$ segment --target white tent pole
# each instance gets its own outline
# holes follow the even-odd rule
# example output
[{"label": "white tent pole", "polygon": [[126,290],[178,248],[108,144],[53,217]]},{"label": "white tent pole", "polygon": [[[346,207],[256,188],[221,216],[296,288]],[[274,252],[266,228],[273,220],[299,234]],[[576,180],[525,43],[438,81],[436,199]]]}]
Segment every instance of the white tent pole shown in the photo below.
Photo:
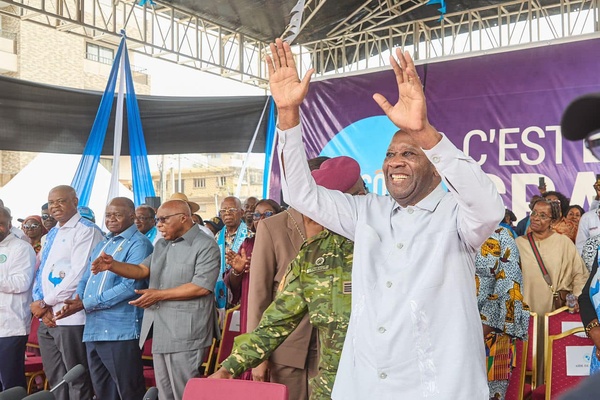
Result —
[{"label": "white tent pole", "polygon": [[[115,197],[117,197],[119,192],[119,181],[120,159],[122,143],[123,117],[123,110],[125,86],[126,81],[125,72],[125,54],[126,48],[124,48],[121,54],[119,73],[119,88],[117,100],[117,104],[115,118],[113,151],[113,163],[111,176],[111,180],[108,193],[107,204]],[[105,227],[103,216],[101,226]],[[104,210],[102,210],[102,215],[104,215]]]},{"label": "white tent pole", "polygon": [[254,145],[258,132],[269,103],[269,98],[267,95],[267,98],[253,136],[246,154],[238,180],[236,189],[235,196],[239,198],[240,196],[242,183],[247,167],[249,160],[250,155]]}]

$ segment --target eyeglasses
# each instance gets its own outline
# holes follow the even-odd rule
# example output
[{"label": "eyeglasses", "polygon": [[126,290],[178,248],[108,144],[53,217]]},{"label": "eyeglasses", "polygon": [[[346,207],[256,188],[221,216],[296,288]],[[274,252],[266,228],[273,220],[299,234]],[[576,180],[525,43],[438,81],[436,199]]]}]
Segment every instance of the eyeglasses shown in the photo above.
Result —
[{"label": "eyeglasses", "polygon": [[105,220],[110,220],[114,218],[115,219],[120,220],[124,218],[126,216],[120,213],[108,213],[106,214],[105,215]]},{"label": "eyeglasses", "polygon": [[262,218],[266,218],[270,217],[275,214],[274,213],[273,211],[266,211],[266,212],[262,214],[257,212],[253,213],[253,218],[254,220],[258,220]]},{"label": "eyeglasses", "polygon": [[221,209],[220,211],[220,215],[231,214],[237,213],[239,210],[236,208],[230,208],[226,209]]},{"label": "eyeglasses", "polygon": [[136,221],[140,221],[142,222],[150,220],[154,220],[154,218],[150,217],[138,216],[140,217],[136,216],[135,215],[135,219]]},{"label": "eyeglasses", "polygon": [[541,214],[535,211],[534,211],[530,214],[530,218],[534,218],[542,220],[546,220],[551,219],[551,217],[545,214]]},{"label": "eyeglasses", "polygon": [[177,215],[182,215],[185,213],[180,213],[182,212],[178,213],[177,213],[169,215],[162,217],[156,217],[155,220],[156,223],[160,223],[164,224],[170,217]]},{"label": "eyeglasses", "polygon": [[33,223],[33,224],[22,225],[24,230],[36,229],[40,227],[40,224]]},{"label": "eyeglasses", "polygon": [[42,214],[41,218],[45,221],[47,220],[52,221],[55,219],[50,215],[48,214]]},{"label": "eyeglasses", "polygon": [[48,202],[48,206],[49,208],[53,206],[61,206],[67,203],[69,201],[66,199],[64,199],[60,198],[62,199],[53,200],[49,200]]}]

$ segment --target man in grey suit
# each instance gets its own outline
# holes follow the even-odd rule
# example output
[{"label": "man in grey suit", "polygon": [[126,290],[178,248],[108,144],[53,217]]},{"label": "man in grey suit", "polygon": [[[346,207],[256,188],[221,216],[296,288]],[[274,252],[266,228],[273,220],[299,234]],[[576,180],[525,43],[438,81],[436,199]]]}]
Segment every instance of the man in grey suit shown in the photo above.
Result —
[{"label": "man in grey suit", "polygon": [[140,345],[144,342],[153,328],[153,340],[152,349],[157,386],[162,400],[177,400],[182,398],[185,385],[190,378],[199,376],[199,368],[206,350],[210,345],[214,336],[215,318],[215,299],[213,293],[220,267],[220,258],[219,249],[215,241],[195,228],[188,203],[180,200],[172,200],[164,203],[158,210],[156,215],[157,227],[163,236],[155,245],[154,253],[138,265],[115,261],[111,256],[103,253],[93,262],[92,273],[108,270],[127,278],[138,279],[149,279],[149,289],[135,290],[141,296],[131,304],[145,309],[140,340]]}]

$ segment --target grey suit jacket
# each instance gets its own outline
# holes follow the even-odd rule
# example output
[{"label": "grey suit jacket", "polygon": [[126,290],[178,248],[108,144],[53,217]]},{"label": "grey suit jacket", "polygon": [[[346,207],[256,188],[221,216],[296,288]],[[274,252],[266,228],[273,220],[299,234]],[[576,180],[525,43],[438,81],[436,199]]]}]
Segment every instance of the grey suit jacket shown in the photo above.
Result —
[{"label": "grey suit jacket", "polygon": [[168,289],[191,283],[212,291],[204,296],[188,300],[170,301],[161,301],[144,311],[140,340],[140,346],[144,343],[153,326],[153,338],[152,353],[173,353],[209,347],[215,334],[215,298],[213,292],[220,269],[220,255],[218,246],[214,239],[193,226],[183,236],[173,241],[167,241],[162,238],[156,243],[154,253],[141,263],[150,268],[149,289]]},{"label": "grey suit jacket", "polygon": [[[254,247],[251,258],[248,303],[248,313],[247,332],[254,330],[258,325],[263,313],[275,297],[279,284],[283,279],[289,263],[295,258],[303,242],[302,235],[306,237],[302,216],[297,210],[289,209],[289,214],[285,211],[262,221],[258,226]],[[271,360],[275,363],[301,369],[305,369],[312,329],[307,313],[296,329],[280,346],[271,356]]]}]

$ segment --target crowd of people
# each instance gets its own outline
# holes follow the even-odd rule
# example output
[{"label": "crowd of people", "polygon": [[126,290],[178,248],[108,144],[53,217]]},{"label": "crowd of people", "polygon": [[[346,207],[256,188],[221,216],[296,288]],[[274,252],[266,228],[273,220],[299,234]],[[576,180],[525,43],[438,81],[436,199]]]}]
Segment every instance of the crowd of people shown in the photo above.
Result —
[{"label": "crowd of people", "polygon": [[[504,399],[515,358],[515,340],[527,338],[530,310],[542,316],[577,295],[588,337],[600,348],[598,249],[600,242],[598,201],[586,212],[563,195],[540,186],[540,194],[531,199],[529,215],[517,224],[513,212],[506,210],[494,185],[477,163],[465,155],[429,123],[423,88],[410,55],[399,50],[390,59],[400,95],[395,105],[377,93],[373,98],[398,129],[384,155],[383,170],[388,196],[369,194],[356,161],[347,156],[306,160],[299,109],[308,91],[311,70],[300,80],[289,45],[277,39],[267,57],[271,92],[278,110],[278,148],[284,198],[290,206],[284,207],[270,199],[226,197],[222,200],[218,216],[204,221],[197,213],[199,206],[178,192],[156,209],[119,196],[110,201],[103,215],[107,232],[102,232],[89,209],[80,208],[75,190],[69,186],[54,187],[38,215],[31,215],[13,226],[10,209],[0,204],[0,390],[25,385],[23,362],[32,317],[41,320],[37,333],[44,370],[57,400],[137,400],[145,393],[141,347],[150,343],[160,400],[181,399],[187,380],[200,375],[200,366],[214,338],[219,338],[224,310],[240,304],[240,331],[231,354],[211,378],[238,378],[282,383],[289,387],[290,399],[410,399]],[[66,371],[81,363],[88,373],[68,385],[57,386]],[[600,369],[600,351],[594,351],[592,369]],[[543,380],[543,359],[537,362]],[[600,201],[600,185],[594,188]]]}]

